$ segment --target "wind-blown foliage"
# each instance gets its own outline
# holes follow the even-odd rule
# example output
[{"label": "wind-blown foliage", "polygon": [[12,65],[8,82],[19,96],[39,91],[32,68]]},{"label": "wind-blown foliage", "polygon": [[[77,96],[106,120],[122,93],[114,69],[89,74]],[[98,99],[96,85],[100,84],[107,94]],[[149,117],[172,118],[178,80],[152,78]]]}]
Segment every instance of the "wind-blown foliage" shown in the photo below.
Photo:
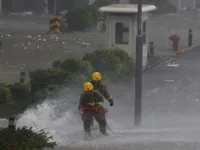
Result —
[{"label": "wind-blown foliage", "polygon": [[48,133],[43,130],[41,130],[37,132],[35,132],[30,128],[25,127],[19,128],[7,127],[9,128],[0,128],[0,150],[11,150],[11,148],[18,150],[44,150],[45,148],[49,148],[53,149],[56,145],[56,143],[55,142],[51,142],[49,141],[53,139],[53,137],[48,135]]}]

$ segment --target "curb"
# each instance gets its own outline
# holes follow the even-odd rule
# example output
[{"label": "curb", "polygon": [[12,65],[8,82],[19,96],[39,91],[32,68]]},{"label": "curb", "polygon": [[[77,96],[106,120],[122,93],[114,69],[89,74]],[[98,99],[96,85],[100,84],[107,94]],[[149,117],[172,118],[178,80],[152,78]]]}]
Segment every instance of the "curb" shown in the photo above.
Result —
[{"label": "curb", "polygon": [[186,52],[194,49],[200,47],[200,44],[196,44],[196,45],[186,48],[182,48],[184,49],[179,51],[181,52],[177,54],[178,53],[174,53],[171,55],[165,56],[162,58],[161,56],[160,60],[159,60],[153,64],[147,64],[147,66],[144,70],[144,72],[148,71],[150,69],[154,69],[152,68],[156,67],[166,61],[170,59],[171,58],[179,56],[185,53]]},{"label": "curb", "polygon": [[174,53],[176,55],[174,56],[184,54],[186,52],[197,48],[200,47],[200,44],[196,44],[196,45],[189,47],[188,47],[184,49],[184,48],[181,50],[179,50]]},{"label": "curb", "polygon": [[187,51],[192,50],[198,47],[200,47],[200,44],[197,44],[195,45],[184,49],[184,51]]}]

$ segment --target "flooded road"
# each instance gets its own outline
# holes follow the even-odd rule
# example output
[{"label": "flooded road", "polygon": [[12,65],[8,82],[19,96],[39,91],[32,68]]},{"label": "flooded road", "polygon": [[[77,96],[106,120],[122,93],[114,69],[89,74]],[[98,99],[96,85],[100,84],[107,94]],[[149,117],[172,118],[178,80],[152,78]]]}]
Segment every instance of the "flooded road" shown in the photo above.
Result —
[{"label": "flooded road", "polygon": [[[36,108],[27,110],[20,118],[18,121],[19,126],[25,125],[37,128],[44,128],[52,134],[59,145],[55,150],[61,150],[70,149],[74,150],[83,149],[117,149],[115,150],[122,149],[130,150],[134,149],[141,150],[168,150],[174,150],[191,149],[198,150],[200,147],[200,121],[199,117],[200,111],[200,67],[199,62],[200,52],[199,47],[194,50],[189,51],[180,56],[172,58],[160,65],[144,73],[143,87],[143,107],[142,124],[140,128],[134,127],[134,93],[133,82],[127,83],[109,84],[109,88],[114,98],[115,104],[114,108],[110,108],[106,102],[106,107],[110,109],[107,115],[108,125],[114,134],[110,133],[107,137],[102,137],[98,131],[93,131],[94,140],[90,141],[83,141],[83,129],[81,120],[76,107],[78,102],[79,92],[73,92],[68,89],[57,98],[56,102],[51,100],[47,100]],[[179,65],[168,65],[173,63]]]},{"label": "flooded road", "polygon": [[[68,149],[75,150],[93,149],[116,150],[120,149],[127,150],[199,150],[200,132],[200,121],[199,117],[200,111],[200,65],[199,61],[200,55],[200,47],[197,48],[182,55],[171,59],[152,69],[144,73],[143,88],[143,115],[142,126],[139,128],[134,127],[134,81],[128,83],[108,84],[108,87],[114,98],[115,106],[111,109],[106,102],[106,106],[109,110],[107,117],[109,126],[114,133],[110,134],[106,137],[101,137],[97,130],[93,132],[95,139],[89,142],[83,140],[83,129],[81,120],[77,110],[77,105],[80,93],[80,91],[74,91],[67,89],[55,100],[47,100],[36,108],[29,109],[18,119],[18,126],[26,125],[35,128],[46,129],[50,134],[54,136],[55,141],[59,143],[57,150],[64,150]],[[1,51],[2,71],[12,70],[13,65],[16,70],[23,64],[30,66],[37,68],[42,64],[48,66],[53,59],[62,57],[71,56],[71,52],[75,55],[79,52],[82,45],[78,45],[71,43],[67,45],[63,44],[58,53],[56,47],[64,41],[67,42],[71,38],[84,38],[89,41],[91,40],[95,46],[88,48],[83,48],[91,51],[98,46],[103,46],[105,38],[102,34],[80,33],[76,33],[63,36],[60,41],[49,42],[41,41],[29,48],[25,49],[23,43],[21,47],[14,49],[5,46]],[[174,33],[181,34],[181,47],[187,46],[187,32],[189,28],[195,29],[196,44],[200,38],[199,17],[198,12],[188,12],[185,14],[176,15],[170,14],[154,18],[150,21],[149,30],[149,36],[152,41],[160,41],[156,43],[156,54],[163,55],[171,53],[168,49],[168,36]],[[37,25],[41,33],[45,29],[45,25],[37,24]],[[8,44],[16,39],[18,33],[13,31],[13,40],[6,42]],[[10,30],[14,24],[9,24],[8,28],[5,23],[0,22],[6,28]],[[176,67],[165,66],[169,63],[180,64]],[[20,33],[23,28],[17,24],[17,29]],[[49,49],[49,43],[53,43],[54,49]],[[26,52],[26,55],[14,55],[16,50],[19,50],[17,54],[22,54]],[[29,32],[23,34],[23,36],[27,41],[28,45],[27,36]],[[41,49],[37,50],[38,43],[40,43]],[[33,61],[36,57],[38,62]],[[32,27],[26,27],[27,30]],[[5,34],[9,30],[5,30]],[[48,57],[44,57],[48,53]],[[25,57],[27,59],[20,59]],[[7,79],[10,81],[10,77]]]}]

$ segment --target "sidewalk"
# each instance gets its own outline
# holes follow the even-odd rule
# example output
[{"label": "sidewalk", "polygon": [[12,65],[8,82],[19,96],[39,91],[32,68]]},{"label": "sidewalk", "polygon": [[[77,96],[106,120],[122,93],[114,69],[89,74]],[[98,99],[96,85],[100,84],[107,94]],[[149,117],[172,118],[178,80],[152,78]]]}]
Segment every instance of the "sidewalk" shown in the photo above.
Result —
[{"label": "sidewalk", "polygon": [[155,45],[155,55],[162,56],[173,54],[171,50],[172,46],[169,42],[169,36],[173,34],[176,34],[180,36],[180,49],[184,50],[184,49],[188,47],[188,31],[189,29],[193,29],[193,45],[195,45],[200,44],[200,28],[198,24],[200,20],[199,12],[197,11],[182,11],[178,14],[168,14],[160,16],[150,18],[150,19],[148,23],[148,32],[149,38],[148,36],[149,41],[153,41]]}]

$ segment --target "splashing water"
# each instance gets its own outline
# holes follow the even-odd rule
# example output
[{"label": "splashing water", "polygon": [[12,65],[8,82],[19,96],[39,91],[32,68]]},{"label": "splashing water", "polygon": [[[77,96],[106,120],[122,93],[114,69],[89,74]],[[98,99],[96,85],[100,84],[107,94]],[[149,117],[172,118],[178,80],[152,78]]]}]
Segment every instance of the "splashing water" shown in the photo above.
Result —
[{"label": "splashing water", "polygon": [[[133,105],[132,87],[117,86],[111,89],[116,92],[111,92],[116,99],[114,99],[115,103],[114,108],[109,108],[108,103],[105,101],[105,107],[110,109],[107,115],[108,125],[115,134],[113,136],[112,134],[105,138],[98,138],[89,143],[89,145],[98,145],[103,144],[115,146],[119,145],[137,143],[135,142],[164,141],[168,141],[172,142],[177,141],[200,141],[200,130],[199,126],[200,122],[198,118],[199,107],[195,107],[192,105],[188,105],[187,101],[183,101],[183,97],[188,93],[179,94],[175,93],[170,93],[167,87],[160,88],[156,94],[153,89],[145,92],[144,99],[148,99],[148,101],[144,102],[143,108],[143,125],[139,128],[134,128]],[[34,108],[31,108],[22,114],[17,123],[18,126],[22,126],[26,125],[35,129],[45,129],[53,136],[55,141],[60,145],[70,145],[75,146],[71,143],[78,141],[79,143],[79,148],[83,137],[83,127],[81,118],[77,108],[78,100],[79,96],[75,96],[77,92],[66,92],[63,95],[53,99],[48,99]],[[165,103],[164,99],[168,99],[168,103]],[[197,106],[195,100],[193,105]],[[163,97],[162,101],[160,101],[160,97]],[[192,109],[184,109],[186,108],[190,107]],[[188,90],[192,87],[188,86]],[[193,88],[192,92],[196,92]],[[190,104],[192,104],[191,99],[190,100]],[[173,101],[169,103],[169,100]],[[150,101],[153,100],[153,103]]]},{"label": "splashing water", "polygon": [[55,141],[60,143],[64,143],[70,139],[71,140],[76,139],[77,137],[74,133],[82,132],[82,126],[80,118],[76,109],[78,108],[76,108],[69,103],[68,99],[57,99],[54,101],[50,100],[52,99],[47,99],[41,104],[34,108],[29,109],[22,114],[17,123],[18,126],[23,126],[25,125],[29,127],[33,127],[33,129],[44,129],[50,133],[54,138]]},{"label": "splashing water", "polygon": [[[34,108],[31,108],[25,111],[19,118],[17,122],[17,126],[21,127],[24,126],[33,127],[34,130],[37,130],[44,129],[49,132],[49,134],[53,136],[54,139],[58,144],[63,145],[69,144],[71,142],[79,140],[83,140],[83,126],[80,114],[79,114],[77,106],[78,105],[77,101],[73,100],[78,98],[72,95],[68,95],[66,96],[59,97],[55,99],[46,99],[43,103],[38,105]],[[117,126],[112,120],[108,120],[108,122],[111,127],[115,126],[116,129],[118,127]]]}]

